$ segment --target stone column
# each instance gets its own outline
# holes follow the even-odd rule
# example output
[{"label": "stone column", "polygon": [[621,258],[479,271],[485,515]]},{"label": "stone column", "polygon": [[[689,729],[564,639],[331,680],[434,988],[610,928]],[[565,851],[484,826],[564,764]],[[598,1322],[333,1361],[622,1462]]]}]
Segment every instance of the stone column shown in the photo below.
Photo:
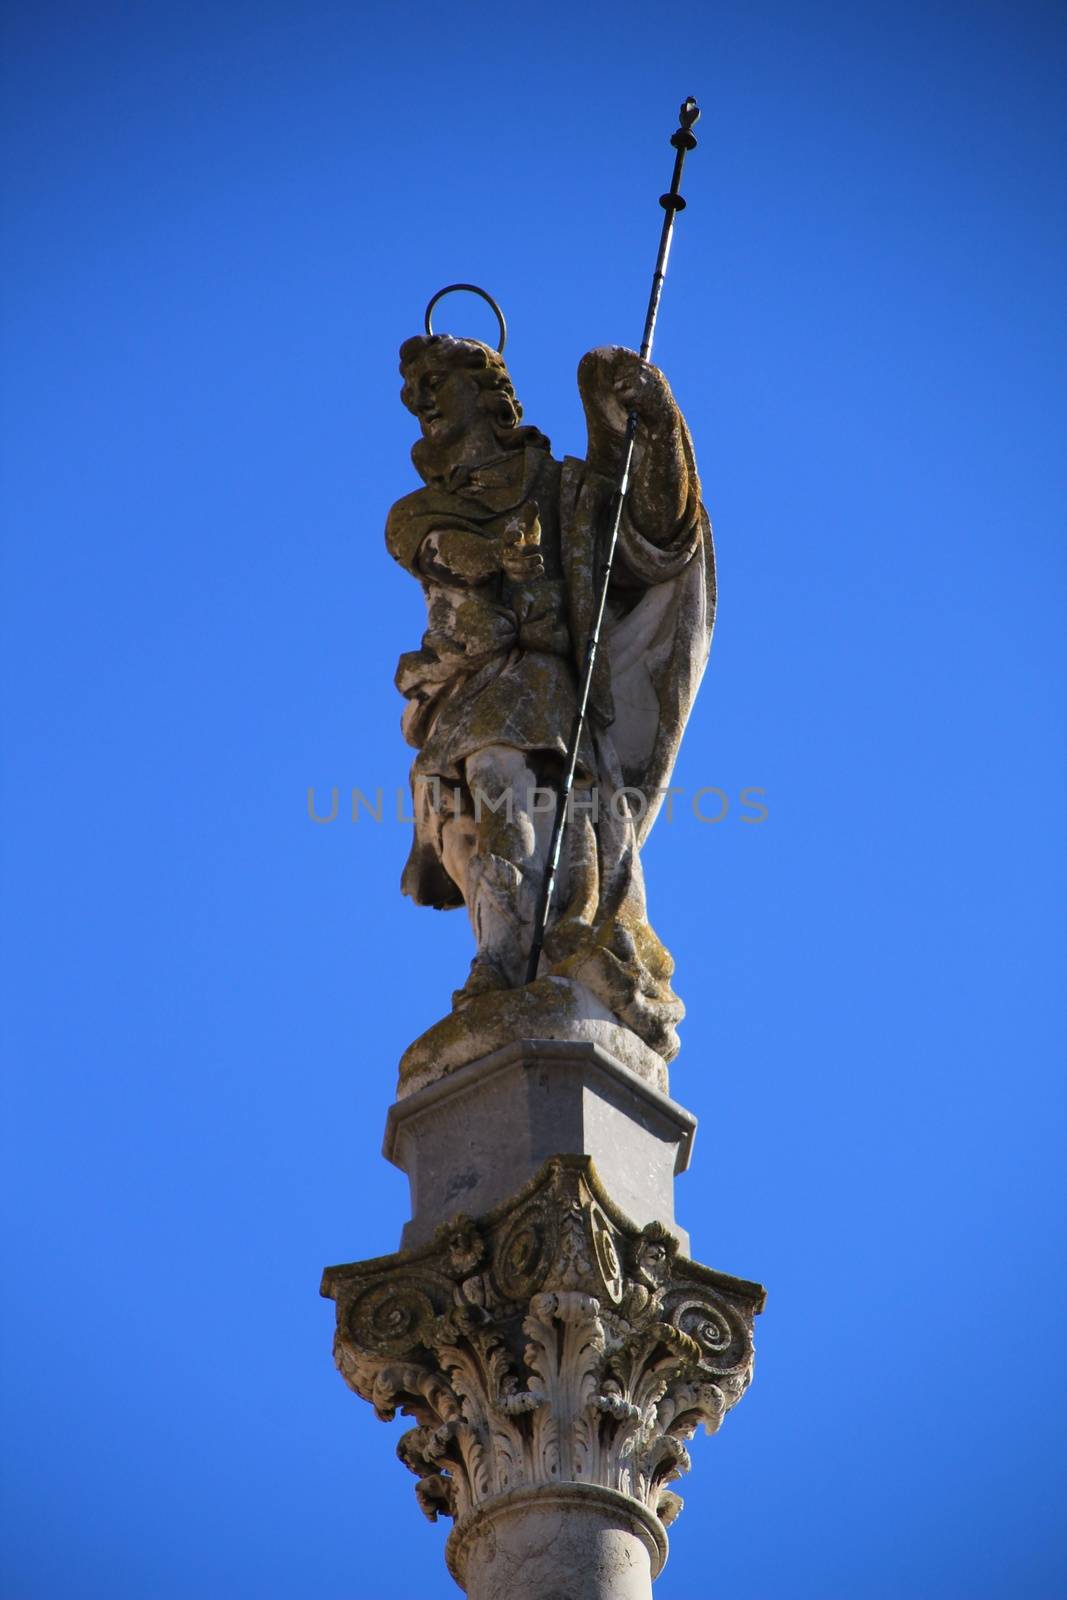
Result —
[{"label": "stone column", "polygon": [[753,1319],[764,1303],[761,1286],[710,1270],[688,1259],[673,1213],[672,1174],[686,1165],[694,1119],[665,1095],[595,1044],[526,1040],[465,1067],[402,1100],[390,1111],[385,1151],[410,1173],[414,1208],[401,1251],[390,1257],[326,1269],[321,1292],[336,1301],[335,1356],[344,1381],[386,1421],[401,1410],[416,1421],[397,1446],[425,1515],[454,1520],[445,1553],[450,1572],[473,1600],[646,1600],[667,1556],[667,1529],[683,1503],[670,1487],[690,1466],[687,1444],[699,1425],[714,1433],[751,1380]]}]

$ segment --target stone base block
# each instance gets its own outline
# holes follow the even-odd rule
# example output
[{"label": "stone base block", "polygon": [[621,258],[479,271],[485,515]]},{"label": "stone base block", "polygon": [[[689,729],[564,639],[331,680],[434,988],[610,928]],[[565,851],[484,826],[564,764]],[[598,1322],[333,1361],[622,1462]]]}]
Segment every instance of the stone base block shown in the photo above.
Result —
[{"label": "stone base block", "polygon": [[402,1249],[424,1245],[444,1221],[460,1213],[477,1218],[499,1205],[530,1181],[548,1159],[557,1156],[590,1156],[612,1200],[640,1227],[658,1221],[678,1236],[682,1251],[689,1254],[689,1239],[674,1219],[673,1178],[688,1166],[696,1124],[694,1116],[598,1045],[581,1041],[520,1040],[456,1071],[390,1107],[383,1150],[386,1157],[408,1174],[413,1217],[403,1230]]}]

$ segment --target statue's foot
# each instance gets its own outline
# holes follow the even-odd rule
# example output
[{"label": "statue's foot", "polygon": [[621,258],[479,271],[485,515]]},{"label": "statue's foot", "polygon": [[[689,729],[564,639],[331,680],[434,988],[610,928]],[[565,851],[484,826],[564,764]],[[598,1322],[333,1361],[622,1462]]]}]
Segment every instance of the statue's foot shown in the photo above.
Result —
[{"label": "statue's foot", "polygon": [[587,922],[577,917],[562,918],[550,927],[544,939],[544,954],[547,962],[554,968],[560,966],[577,955],[587,954],[595,943],[595,929]]},{"label": "statue's foot", "polygon": [[463,987],[453,993],[452,1003],[453,1009],[457,1009],[476,997],[490,992],[507,990],[512,987],[506,974],[500,965],[492,958],[484,954],[479,954],[473,960],[468,978]]}]

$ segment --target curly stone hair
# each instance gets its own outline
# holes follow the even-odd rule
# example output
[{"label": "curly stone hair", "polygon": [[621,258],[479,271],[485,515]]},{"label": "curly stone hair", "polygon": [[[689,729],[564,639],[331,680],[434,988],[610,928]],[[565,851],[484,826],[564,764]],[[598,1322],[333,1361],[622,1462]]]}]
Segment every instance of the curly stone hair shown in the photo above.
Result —
[{"label": "curly stone hair", "polygon": [[461,368],[470,371],[486,395],[485,406],[499,441],[505,449],[533,446],[550,450],[550,442],[537,428],[520,426],[523,409],[516,396],[511,378],[502,356],[490,347],[476,340],[459,338],[446,334],[409,337],[400,347],[400,373],[404,380],[400,398],[408,410],[417,415],[412,384],[415,368],[425,363],[445,369]]}]

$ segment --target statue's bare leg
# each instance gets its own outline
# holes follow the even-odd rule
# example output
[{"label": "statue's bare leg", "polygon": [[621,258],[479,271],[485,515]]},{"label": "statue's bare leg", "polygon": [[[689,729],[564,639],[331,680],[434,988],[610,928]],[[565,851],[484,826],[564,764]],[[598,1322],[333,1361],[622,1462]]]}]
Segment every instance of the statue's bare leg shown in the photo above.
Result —
[{"label": "statue's bare leg", "polygon": [[469,842],[463,889],[476,940],[477,951],[468,981],[456,997],[456,1004],[486,991],[516,987],[523,983],[534,915],[547,848],[548,827],[537,811],[537,778],[524,752],[509,746],[494,745],[466,758],[466,778],[473,808],[473,835],[453,842],[461,847]]}]

